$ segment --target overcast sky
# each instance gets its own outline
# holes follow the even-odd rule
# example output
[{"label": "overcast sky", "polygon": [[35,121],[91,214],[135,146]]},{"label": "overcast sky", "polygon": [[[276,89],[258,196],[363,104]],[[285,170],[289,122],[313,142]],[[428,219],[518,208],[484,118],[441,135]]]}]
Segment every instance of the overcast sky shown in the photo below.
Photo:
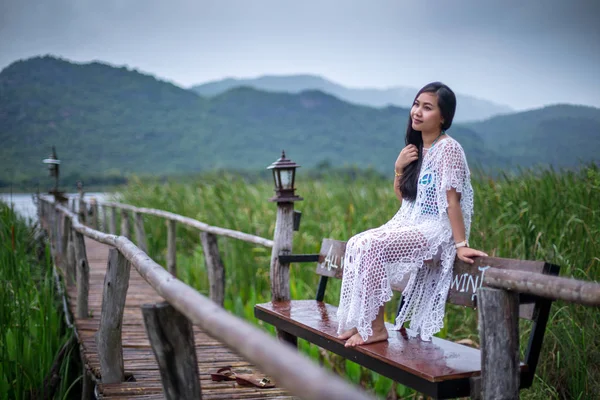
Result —
[{"label": "overcast sky", "polygon": [[563,102],[600,106],[600,0],[447,0],[431,1],[376,0],[60,0],[0,0],[0,69],[17,60],[43,54],[51,54],[81,62],[95,60],[132,67],[185,87],[227,77],[253,77],[265,74],[284,74],[305,73],[318,74],[346,86],[357,87],[421,86],[433,80],[442,80],[457,91],[522,109]]}]

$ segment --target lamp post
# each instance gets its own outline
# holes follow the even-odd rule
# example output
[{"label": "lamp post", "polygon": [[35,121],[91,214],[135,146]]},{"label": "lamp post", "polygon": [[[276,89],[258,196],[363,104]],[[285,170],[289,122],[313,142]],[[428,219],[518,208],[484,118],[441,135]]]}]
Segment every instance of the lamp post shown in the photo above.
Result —
[{"label": "lamp post", "polygon": [[48,165],[49,175],[55,178],[54,188],[49,191],[49,193],[54,195],[56,201],[62,203],[66,202],[67,199],[61,191],[60,193],[58,188],[59,180],[59,167],[61,163],[61,160],[59,160],[56,153],[55,146],[52,146],[52,152],[49,158],[44,159],[43,163]]},{"label": "lamp post", "polygon": [[[299,165],[286,158],[284,150],[282,156],[276,161],[268,167],[273,173],[275,196],[269,200],[277,203],[277,212],[270,268],[270,273],[272,301],[283,301],[290,300],[289,273],[289,263],[280,263],[279,255],[290,255],[292,250],[294,223],[294,202],[302,200],[302,198],[295,195],[295,172]],[[277,333],[278,338],[295,346],[297,345],[297,338],[282,331],[278,330]]]}]

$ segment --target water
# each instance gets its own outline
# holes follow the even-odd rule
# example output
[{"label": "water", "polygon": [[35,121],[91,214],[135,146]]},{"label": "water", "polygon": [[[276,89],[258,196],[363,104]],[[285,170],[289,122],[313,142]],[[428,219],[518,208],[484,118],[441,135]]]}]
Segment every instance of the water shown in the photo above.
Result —
[{"label": "water", "polygon": [[[35,204],[33,201],[33,194],[21,193],[0,193],[0,200],[8,204],[12,203],[13,207],[17,214],[18,214],[29,220],[36,221],[37,219],[37,209]],[[89,199],[93,197],[100,201],[108,200],[108,198],[114,194],[111,193],[91,192],[93,193],[86,193],[84,198]],[[67,193],[68,198],[80,196],[76,193]]]}]

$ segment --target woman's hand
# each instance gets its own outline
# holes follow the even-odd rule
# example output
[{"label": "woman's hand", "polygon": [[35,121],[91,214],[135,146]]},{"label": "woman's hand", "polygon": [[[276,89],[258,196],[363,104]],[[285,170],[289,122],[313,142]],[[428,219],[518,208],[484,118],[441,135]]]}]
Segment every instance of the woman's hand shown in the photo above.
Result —
[{"label": "woman's hand", "polygon": [[418,149],[414,144],[410,144],[403,148],[400,152],[395,163],[395,168],[396,172],[400,172],[404,170],[405,167],[414,161],[418,160]]},{"label": "woman's hand", "polygon": [[481,251],[474,249],[466,247],[459,247],[457,250],[457,257],[462,261],[471,264],[475,263],[472,257],[488,256],[487,254]]}]

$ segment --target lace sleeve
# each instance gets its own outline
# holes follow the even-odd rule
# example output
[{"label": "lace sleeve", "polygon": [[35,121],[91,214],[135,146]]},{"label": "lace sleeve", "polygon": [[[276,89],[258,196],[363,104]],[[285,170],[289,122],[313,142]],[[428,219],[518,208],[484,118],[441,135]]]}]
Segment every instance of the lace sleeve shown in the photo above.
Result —
[{"label": "lace sleeve", "polygon": [[438,155],[439,159],[437,160],[440,183],[440,189],[437,194],[440,215],[447,213],[448,202],[447,197],[447,191],[454,189],[461,194],[461,206],[465,220],[467,231],[470,225],[470,220],[473,210],[473,191],[470,180],[470,173],[464,151],[458,142],[452,140],[452,142],[448,143]]},{"label": "lace sleeve", "polygon": [[454,141],[443,148],[440,157],[438,167],[441,180],[441,184],[440,186],[443,190],[441,194],[446,195],[445,192],[454,188],[457,192],[462,193],[467,186],[470,186],[470,172],[467,163],[465,154],[461,146],[458,142]]}]

